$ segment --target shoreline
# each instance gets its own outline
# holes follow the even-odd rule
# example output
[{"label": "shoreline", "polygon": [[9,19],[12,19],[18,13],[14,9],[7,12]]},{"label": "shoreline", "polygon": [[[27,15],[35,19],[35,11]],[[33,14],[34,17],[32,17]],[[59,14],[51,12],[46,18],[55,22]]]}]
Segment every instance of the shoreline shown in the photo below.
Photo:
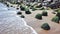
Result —
[{"label": "shoreline", "polygon": [[[31,26],[27,25],[26,21],[22,18],[21,18],[23,21],[25,25],[26,26],[32,30],[34,34],[38,34],[37,33]],[[11,4],[9,3],[8,3],[9,5]],[[17,16],[19,17],[18,14]],[[13,5],[13,7],[14,7],[14,6]]]},{"label": "shoreline", "polygon": [[[54,11],[52,10],[47,10],[48,12],[48,16],[43,16],[43,19],[41,20],[36,19],[35,16],[36,14],[40,13],[41,14],[43,10],[41,11],[42,10],[38,10],[34,11],[30,11],[33,13],[28,15],[24,13],[26,12],[22,11],[21,11],[25,17],[24,20],[27,24],[28,26],[29,24],[29,28],[31,26],[37,33],[38,34],[57,34],[58,31],[58,34],[59,34],[60,30],[59,28],[60,28],[59,26],[60,24],[58,24],[54,22],[51,21],[51,20],[56,14],[51,13]],[[42,29],[41,26],[43,23],[48,23],[50,25],[51,29],[48,31]],[[37,11],[38,11],[38,12],[37,13]],[[56,29],[56,27],[57,27],[57,28]]]}]

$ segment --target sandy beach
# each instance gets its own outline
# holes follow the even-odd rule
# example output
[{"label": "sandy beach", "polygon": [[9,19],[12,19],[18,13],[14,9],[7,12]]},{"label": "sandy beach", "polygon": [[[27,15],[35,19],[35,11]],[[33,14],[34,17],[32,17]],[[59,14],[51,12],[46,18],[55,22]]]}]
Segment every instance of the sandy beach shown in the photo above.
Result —
[{"label": "sandy beach", "polygon": [[[26,21],[29,26],[33,27],[34,30],[39,34],[60,34],[60,24],[58,24],[54,22],[51,21],[51,20],[56,14],[51,13],[54,11],[52,10],[47,10],[48,14],[48,16],[43,16],[43,19],[41,20],[36,19],[35,16],[35,15],[39,13],[40,14],[41,14],[43,10],[35,10],[37,11],[32,11],[31,10],[32,14],[25,14],[25,11],[20,11],[23,13],[21,14],[25,16],[24,20]],[[48,23],[50,25],[51,29],[47,31],[42,29],[41,26],[43,23]]]},{"label": "sandy beach", "polygon": [[[32,11],[32,14],[27,15],[27,13],[26,15],[24,11],[22,11],[22,12],[25,17],[26,18],[24,18],[28,25],[34,28],[38,34],[60,34],[60,24],[55,23],[50,20],[56,15],[51,13],[54,11],[52,10],[47,10],[48,12],[48,16],[43,16],[43,19],[41,20],[36,19],[35,16],[36,14],[40,13],[40,15],[43,10],[35,10],[37,11]],[[41,29],[41,25],[44,23],[48,23],[50,25],[51,29],[48,31]]]},{"label": "sandy beach", "polygon": [[[31,26],[27,25],[27,24],[24,19],[20,17],[16,14],[17,12],[16,13],[17,10],[15,8],[11,7],[7,8],[9,7],[6,7],[6,5],[2,3],[0,3],[0,8],[1,6],[0,11],[0,34],[37,34],[33,28]],[[9,9],[9,10],[8,11],[8,9]],[[13,9],[14,9],[14,10],[13,11]]]}]

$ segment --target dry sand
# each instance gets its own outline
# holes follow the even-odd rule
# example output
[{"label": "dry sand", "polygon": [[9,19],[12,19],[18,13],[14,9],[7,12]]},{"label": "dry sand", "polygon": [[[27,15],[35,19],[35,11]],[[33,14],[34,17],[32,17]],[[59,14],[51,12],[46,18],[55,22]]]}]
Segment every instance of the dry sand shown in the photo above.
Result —
[{"label": "dry sand", "polygon": [[[32,11],[32,14],[25,14],[25,11],[21,11],[25,17],[26,18],[24,18],[28,25],[34,28],[38,34],[60,34],[60,24],[55,23],[50,20],[57,14],[55,14],[51,13],[54,11],[52,10],[47,10],[48,12],[48,16],[43,16],[43,19],[41,20],[36,19],[35,16],[37,13],[40,13],[40,15],[43,10],[35,10],[37,11]],[[51,29],[48,31],[41,29],[41,25],[44,23],[48,23],[50,25]]]},{"label": "dry sand", "polygon": [[[52,14],[53,10],[47,10],[48,12],[48,16],[43,16],[43,19],[41,20],[36,19],[35,16],[37,13],[40,13],[44,10],[35,10],[37,11],[32,11],[32,14],[27,15],[29,14],[25,14],[25,11],[21,11],[25,17],[26,18],[24,18],[28,25],[34,28],[38,34],[60,34],[60,24],[55,23],[50,20],[57,14]],[[44,23],[48,23],[50,25],[51,29],[48,31],[41,29],[41,25]]]}]

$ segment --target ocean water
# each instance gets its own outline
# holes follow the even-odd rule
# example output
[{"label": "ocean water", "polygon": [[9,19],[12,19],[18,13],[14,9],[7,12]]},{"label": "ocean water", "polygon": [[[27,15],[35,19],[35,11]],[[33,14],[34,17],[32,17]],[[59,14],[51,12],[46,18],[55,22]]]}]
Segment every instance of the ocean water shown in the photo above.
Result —
[{"label": "ocean water", "polygon": [[[0,3],[0,34],[37,34],[35,30],[31,27],[27,25],[23,18],[21,18],[18,16],[15,14],[19,11],[14,8],[10,7],[9,8],[5,6],[7,5]],[[8,11],[8,9],[9,9],[9,10]]]}]

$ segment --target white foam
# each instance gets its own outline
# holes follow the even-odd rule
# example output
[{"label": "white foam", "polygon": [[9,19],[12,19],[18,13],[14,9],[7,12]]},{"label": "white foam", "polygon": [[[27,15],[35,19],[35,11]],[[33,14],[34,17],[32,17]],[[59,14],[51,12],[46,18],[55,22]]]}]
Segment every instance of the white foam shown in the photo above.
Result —
[{"label": "white foam", "polygon": [[8,10],[6,6],[7,5],[5,5],[1,3],[0,4],[0,10]]},{"label": "white foam", "polygon": [[[19,16],[15,15],[16,12],[14,9],[12,13],[12,10],[11,11],[7,10],[7,8],[2,5],[0,5],[2,8],[6,8],[6,9],[2,9],[0,8],[0,10],[6,10],[5,12],[4,11],[0,12],[0,16],[1,18],[0,18],[0,32],[2,34],[4,33],[4,34],[9,34],[10,33],[13,34],[15,32],[15,34],[17,33],[15,31],[18,29],[22,30],[23,34],[28,33],[28,31],[26,33],[25,30],[29,29],[29,30],[31,30],[31,34],[37,34],[37,32],[31,26],[27,25],[27,24],[23,18],[21,18]],[[9,30],[13,30],[8,33],[7,31],[9,31]],[[3,28],[2,26],[4,26]],[[7,33],[5,33],[6,31]],[[11,15],[12,14],[12,15]],[[23,31],[24,31],[24,32]],[[30,33],[29,34],[30,34]]]},{"label": "white foam", "polygon": [[26,26],[30,28],[32,30],[34,34],[38,34],[37,33],[31,26],[27,25],[27,24],[23,18],[21,19],[24,21],[25,25]]}]

